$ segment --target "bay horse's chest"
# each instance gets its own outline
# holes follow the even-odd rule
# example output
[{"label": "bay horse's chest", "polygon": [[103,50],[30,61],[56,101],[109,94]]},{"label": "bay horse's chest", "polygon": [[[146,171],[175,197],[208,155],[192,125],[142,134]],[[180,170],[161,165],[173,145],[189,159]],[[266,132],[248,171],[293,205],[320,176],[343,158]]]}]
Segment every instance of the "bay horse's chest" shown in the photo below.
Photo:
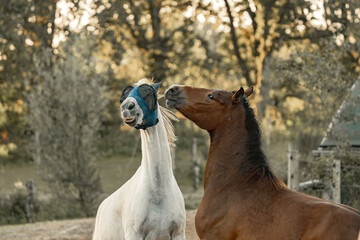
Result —
[{"label": "bay horse's chest", "polygon": [[274,222],[272,211],[269,202],[266,204],[261,197],[257,199],[244,196],[233,190],[226,193],[211,197],[207,197],[205,194],[197,213],[195,222],[197,232],[200,238],[208,240],[213,239],[221,239],[225,240],[242,239],[250,240],[251,239],[266,239],[261,237],[266,235],[268,229],[268,225]]}]

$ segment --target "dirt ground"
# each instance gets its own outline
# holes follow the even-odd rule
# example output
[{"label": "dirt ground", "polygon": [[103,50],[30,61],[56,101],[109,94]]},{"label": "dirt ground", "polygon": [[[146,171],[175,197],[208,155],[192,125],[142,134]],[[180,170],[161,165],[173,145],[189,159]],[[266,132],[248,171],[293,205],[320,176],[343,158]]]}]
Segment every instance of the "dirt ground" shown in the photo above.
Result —
[{"label": "dirt ground", "polygon": [[[32,224],[18,225],[4,226],[0,227],[0,240],[90,240],[92,235],[95,218],[85,219],[68,220],[48,222],[43,222]],[[196,211],[194,210],[192,211],[187,211],[186,240],[198,240],[195,229],[194,220]]]}]

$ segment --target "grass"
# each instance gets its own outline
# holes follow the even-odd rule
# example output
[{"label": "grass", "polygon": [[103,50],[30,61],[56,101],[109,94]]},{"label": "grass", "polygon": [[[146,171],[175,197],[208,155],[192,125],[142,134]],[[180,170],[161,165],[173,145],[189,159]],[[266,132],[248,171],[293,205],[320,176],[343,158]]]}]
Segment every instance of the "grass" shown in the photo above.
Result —
[{"label": "grass", "polygon": [[[105,157],[99,158],[97,162],[102,186],[104,191],[103,197],[108,196],[124,184],[135,172],[140,165],[141,161],[141,157],[140,153],[133,158],[128,155],[118,153]],[[193,188],[193,181],[191,155],[190,150],[181,150],[176,152],[176,167],[175,174],[177,181],[185,199],[187,209],[193,209],[197,208],[201,200],[203,193],[203,175],[205,163],[205,156],[200,153],[198,155],[201,159],[201,166],[199,190],[195,191]],[[22,164],[20,165],[10,165],[0,166],[0,192],[5,193],[12,192],[15,188],[15,182],[19,185],[24,184],[29,180],[33,180],[37,189],[34,190],[46,190],[47,184],[37,175],[35,166],[31,164]],[[268,156],[274,171],[279,177],[285,180],[287,175],[287,168],[286,145],[282,142],[273,142],[270,148],[263,147]]]},{"label": "grass", "polygon": [[[141,161],[141,155],[137,154],[133,158],[128,155],[122,154],[114,154],[109,156],[103,157],[98,159],[98,166],[101,182],[104,192],[103,198],[104,197],[108,196],[124,184],[135,172],[140,165]],[[198,154],[201,159],[201,166],[199,190],[195,191],[193,187],[193,181],[191,155],[190,150],[179,150],[176,154],[176,167],[175,174],[177,181],[185,199],[187,209],[193,209],[197,208],[201,200],[203,192],[203,175],[205,163],[204,155]],[[29,180],[33,180],[38,190],[42,190],[46,189],[47,185],[36,173],[36,169],[34,165],[30,164],[22,164],[20,165],[10,165],[0,166],[0,192],[7,193],[15,189],[15,182],[19,185],[24,184]],[[286,145],[282,143],[273,143],[271,148],[265,148],[265,151],[269,157],[272,167],[276,174],[284,180],[286,177]]]},{"label": "grass", "polygon": [[[141,161],[141,156],[137,155],[133,158],[125,155],[117,154],[98,160],[98,166],[101,182],[104,192],[104,197],[108,196],[124,184],[135,172],[140,165]],[[21,165],[10,165],[0,166],[0,192],[7,193],[14,190],[16,186],[25,185],[28,180],[33,180],[38,190],[44,190],[47,188],[47,184],[36,174],[36,167],[32,164],[23,164]],[[178,183],[183,193],[188,209],[193,209],[197,208],[202,196],[202,190],[194,191],[193,186],[191,156],[189,152],[182,151],[177,154],[175,175]],[[203,185],[202,178],[205,162],[202,158],[199,188],[201,190]]]},{"label": "grass", "polygon": [[35,167],[31,164],[21,164],[20,166],[14,165],[12,165],[0,166],[0,191],[5,192],[9,192],[14,190],[16,182],[20,184],[22,183],[25,185],[27,181],[32,180],[36,183],[43,185],[43,183],[40,178],[36,173]]},{"label": "grass", "polygon": [[98,164],[99,174],[100,172],[101,183],[103,187],[104,193],[107,195],[115,191],[122,185],[133,175],[140,164],[141,158],[140,156],[136,156],[133,160],[131,157],[123,155],[115,155],[108,157],[99,161]]},{"label": "grass", "polygon": [[[140,165],[142,156],[138,155],[133,158],[122,155],[114,155],[107,158],[103,159],[98,163],[101,181],[106,197],[107,196],[119,188],[132,176]],[[203,183],[202,179],[205,163],[203,158],[201,162],[201,168],[199,190],[195,191],[193,187],[192,162],[190,152],[182,151],[177,153],[175,165],[176,165],[175,174],[176,179],[185,199],[187,209],[196,209],[200,203],[203,193]]]}]

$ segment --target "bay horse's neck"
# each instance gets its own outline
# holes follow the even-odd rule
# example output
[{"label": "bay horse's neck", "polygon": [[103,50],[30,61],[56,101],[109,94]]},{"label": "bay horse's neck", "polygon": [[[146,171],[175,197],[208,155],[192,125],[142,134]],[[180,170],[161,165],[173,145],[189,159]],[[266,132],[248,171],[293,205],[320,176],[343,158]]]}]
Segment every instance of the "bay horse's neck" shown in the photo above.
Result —
[{"label": "bay horse's neck", "polygon": [[142,160],[141,166],[144,168],[145,174],[149,177],[146,181],[150,180],[150,184],[154,187],[160,187],[169,182],[168,179],[170,179],[172,175],[172,165],[171,158],[170,149],[168,141],[166,129],[164,123],[160,110],[159,109],[158,116],[159,122],[155,126],[147,128],[146,130],[140,130],[141,134]]},{"label": "bay horse's neck", "polygon": [[[209,132],[211,138],[211,142],[205,172],[204,184],[205,190],[209,186],[216,188],[216,184],[223,189],[234,184],[239,185],[239,184],[248,185],[250,177],[255,179],[258,175],[263,175],[268,176],[269,184],[277,179],[270,170],[266,158],[261,149],[260,129],[252,111],[248,106],[244,104],[247,108],[239,106],[233,109],[223,123],[214,130]],[[255,184],[257,181],[253,181]]]}]

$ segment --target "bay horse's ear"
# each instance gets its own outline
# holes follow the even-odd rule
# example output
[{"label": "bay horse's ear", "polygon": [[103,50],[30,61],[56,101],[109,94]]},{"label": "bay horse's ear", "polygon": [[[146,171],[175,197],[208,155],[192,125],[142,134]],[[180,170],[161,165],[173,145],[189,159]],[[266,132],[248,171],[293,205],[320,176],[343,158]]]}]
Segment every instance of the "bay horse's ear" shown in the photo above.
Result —
[{"label": "bay horse's ear", "polygon": [[238,91],[234,93],[232,97],[232,101],[233,103],[237,103],[240,102],[240,101],[244,94],[244,89],[241,87]]},{"label": "bay horse's ear", "polygon": [[249,87],[248,89],[246,89],[244,93],[246,97],[248,97],[252,94],[254,90],[253,86]]}]

